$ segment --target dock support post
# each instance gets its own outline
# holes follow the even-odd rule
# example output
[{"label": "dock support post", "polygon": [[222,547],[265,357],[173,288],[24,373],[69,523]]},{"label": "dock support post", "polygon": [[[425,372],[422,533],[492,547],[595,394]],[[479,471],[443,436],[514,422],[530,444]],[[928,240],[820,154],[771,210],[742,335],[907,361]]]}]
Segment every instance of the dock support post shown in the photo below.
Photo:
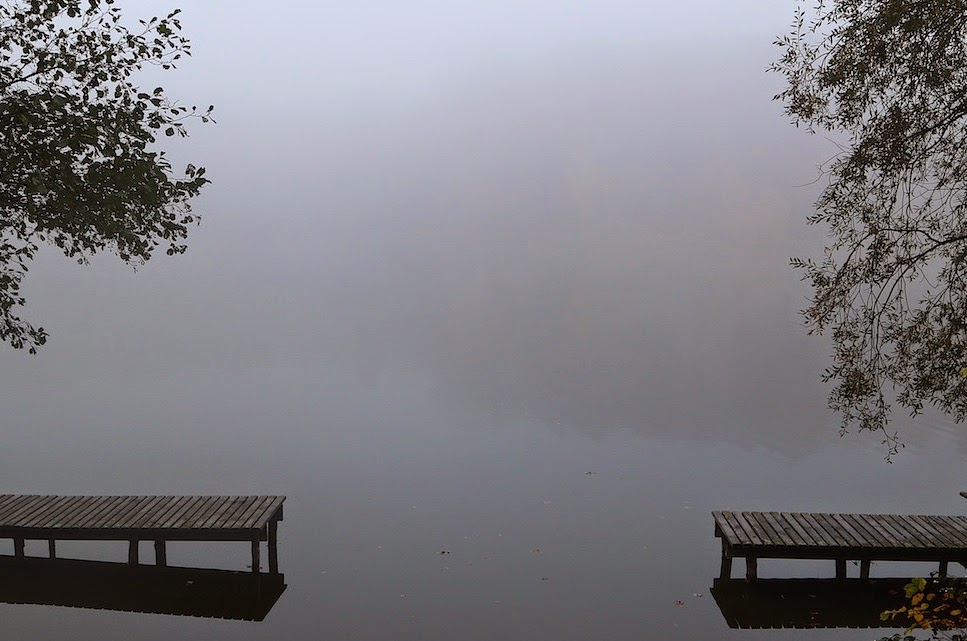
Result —
[{"label": "dock support post", "polygon": [[861,580],[869,580],[870,568],[871,564],[871,560],[865,559],[867,560],[861,560],[860,569],[860,576]]},{"label": "dock support post", "polygon": [[48,539],[49,558],[53,559],[56,558],[56,543],[55,539]]},{"label": "dock support post", "polygon": [[15,557],[18,559],[24,559],[25,554],[24,553],[25,542],[23,538],[14,538]]},{"label": "dock support post", "polygon": [[835,559],[836,569],[836,578],[842,580],[846,579],[847,575],[847,563],[846,559]]},{"label": "dock support post", "polygon": [[732,562],[732,558],[727,556],[723,555],[721,561],[720,578],[725,579],[731,579]]},{"label": "dock support post", "polygon": [[164,540],[157,540],[154,542],[156,561],[156,565],[159,567],[166,567],[166,544]]},{"label": "dock support post", "polygon": [[746,580],[751,582],[757,580],[757,558],[753,556],[746,556]]},{"label": "dock support post", "polygon": [[139,564],[138,553],[139,555],[139,542],[136,540],[130,540],[129,543],[128,564],[131,565],[135,565],[135,566]]},{"label": "dock support post", "polygon": [[272,574],[278,574],[278,561],[277,538],[278,521],[274,519],[269,522],[268,527],[267,541],[268,551],[269,572]]},{"label": "dock support post", "polygon": [[257,536],[252,542],[252,571],[258,574],[260,567],[260,546],[259,537]]},{"label": "dock support post", "polygon": [[943,560],[945,561],[940,561],[939,565],[939,569],[938,573],[940,578],[946,578],[948,569],[948,560]]}]

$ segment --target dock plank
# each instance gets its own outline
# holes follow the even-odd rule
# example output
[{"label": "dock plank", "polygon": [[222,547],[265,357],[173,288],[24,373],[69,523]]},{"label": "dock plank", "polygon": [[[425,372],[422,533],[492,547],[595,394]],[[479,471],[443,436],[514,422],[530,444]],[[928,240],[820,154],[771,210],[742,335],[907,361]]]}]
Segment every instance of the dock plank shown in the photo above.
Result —
[{"label": "dock plank", "polygon": [[83,528],[94,527],[106,527],[125,512],[133,505],[139,501],[141,497],[131,496],[133,497],[111,497],[114,499],[105,510],[98,514],[92,514],[90,518],[81,522],[78,526]]},{"label": "dock plank", "polygon": [[922,534],[929,538],[930,543],[935,547],[954,548],[959,546],[951,538],[948,532],[944,529],[935,525],[933,520],[917,515],[912,515],[908,517],[911,522],[915,523],[920,530]]},{"label": "dock plank", "polygon": [[865,547],[884,547],[884,542],[877,531],[867,524],[864,519],[865,515],[857,514],[838,514],[838,519],[850,525],[858,536],[862,538]]},{"label": "dock plank", "polygon": [[44,502],[40,502],[35,509],[25,514],[18,520],[18,524],[24,527],[29,527],[41,522],[49,515],[53,516],[63,507],[69,504],[69,497],[57,496],[50,501]]},{"label": "dock plank", "polygon": [[202,525],[209,516],[215,513],[224,502],[224,497],[213,497],[201,510],[197,511],[185,525],[186,529],[200,529]]},{"label": "dock plank", "polygon": [[25,501],[21,501],[15,510],[4,519],[4,522],[14,525],[26,514],[35,509],[43,503],[46,497],[40,496],[29,496]]},{"label": "dock plank", "polygon": [[231,527],[236,521],[248,508],[250,504],[248,500],[240,502],[237,507],[233,510],[224,514],[220,523],[220,527]]},{"label": "dock plank", "polygon": [[889,522],[900,535],[903,543],[905,547],[924,548],[928,546],[920,539],[919,534],[911,527],[907,524],[905,519],[900,515],[884,515],[885,519]]},{"label": "dock plank", "polygon": [[784,514],[776,511],[772,516],[789,531],[799,546],[809,546],[813,545],[812,538],[801,526],[795,519],[790,519]]},{"label": "dock plank", "polygon": [[216,499],[213,497],[199,497],[199,499],[192,505],[190,509],[181,515],[170,527],[177,529],[188,529],[188,524],[193,521],[200,512],[211,506]]},{"label": "dock plank", "polygon": [[244,512],[241,513],[230,527],[242,529],[246,529],[250,520],[254,519],[265,497],[257,497]]},{"label": "dock plank", "polygon": [[24,497],[17,495],[4,495],[0,501],[0,519],[18,506]]},{"label": "dock plank", "polygon": [[733,512],[723,512],[723,518],[731,525],[733,530],[737,537],[737,543],[741,545],[749,545],[753,544],[753,539],[743,527],[736,516]]},{"label": "dock plank", "polygon": [[270,497],[273,499],[266,509],[264,509],[262,515],[257,518],[254,527],[259,529],[266,525],[267,522],[273,518],[276,513],[282,506],[284,501],[284,497],[275,496],[277,497]]},{"label": "dock plank", "polygon": [[750,512],[743,512],[736,515],[742,519],[744,523],[748,525],[747,530],[752,536],[755,544],[762,546],[770,545],[769,537],[762,529],[754,519],[749,516]]},{"label": "dock plank", "polygon": [[74,521],[82,514],[88,513],[95,508],[98,503],[98,497],[85,497],[82,500],[69,503],[57,516],[53,518],[53,522],[47,525],[58,528],[63,527],[68,523]]},{"label": "dock plank", "polygon": [[827,534],[813,514],[809,513],[795,513],[795,515],[804,525],[808,524],[811,533],[814,539],[821,541],[820,546],[824,545],[834,547],[838,546],[837,542]]},{"label": "dock plank", "polygon": [[793,546],[802,545],[802,541],[798,541],[788,532],[787,532],[785,527],[777,521],[772,513],[764,512],[761,518],[770,526],[772,530],[778,538],[782,545]]},{"label": "dock plank", "polygon": [[863,520],[868,530],[875,532],[877,539],[884,548],[898,547],[898,543],[894,534],[883,526],[876,517],[876,515],[863,515]]},{"label": "dock plank", "polygon": [[898,528],[892,519],[888,518],[889,515],[874,515],[872,518],[884,531],[891,535],[894,543],[896,547],[909,547],[910,544],[904,530]]},{"label": "dock plank", "polygon": [[944,516],[937,517],[947,528],[961,545],[967,547],[967,520],[962,517],[959,518]]},{"label": "dock plank", "polygon": [[753,513],[746,513],[746,518],[761,532],[768,544],[774,546],[783,544],[782,540],[767,521],[763,512],[757,512]]},{"label": "dock plank", "polygon": [[76,526],[85,519],[88,515],[96,513],[104,509],[111,501],[112,497],[102,496],[93,498],[97,499],[88,507],[87,511],[79,511],[63,521],[62,527],[67,528]]},{"label": "dock plank", "polygon": [[136,509],[131,510],[115,524],[115,528],[134,528],[138,522],[164,500],[164,497],[146,497],[146,499],[140,503]]},{"label": "dock plank", "polygon": [[837,528],[836,524],[829,518],[829,514],[822,513],[812,515],[821,528],[835,543],[836,547],[852,547],[852,542],[841,532]]},{"label": "dock plank", "polygon": [[830,514],[827,519],[839,526],[841,532],[849,541],[851,547],[861,548],[864,547],[872,547],[872,544],[859,532],[854,528],[850,522],[841,515],[837,514]]},{"label": "dock plank", "polygon": [[156,528],[168,518],[179,510],[191,497],[180,496],[182,497],[173,497],[167,507],[156,511],[142,526],[146,529],[152,529]]},{"label": "dock plank", "polygon": [[266,506],[263,506],[262,512],[255,520],[253,527],[257,529],[260,529],[265,526],[268,521],[275,517],[276,512],[281,509],[282,501],[277,497],[269,497],[270,500]]},{"label": "dock plank", "polygon": [[43,508],[45,501],[43,496],[32,496],[25,501],[9,516],[8,521],[11,525],[16,525],[32,512]]}]

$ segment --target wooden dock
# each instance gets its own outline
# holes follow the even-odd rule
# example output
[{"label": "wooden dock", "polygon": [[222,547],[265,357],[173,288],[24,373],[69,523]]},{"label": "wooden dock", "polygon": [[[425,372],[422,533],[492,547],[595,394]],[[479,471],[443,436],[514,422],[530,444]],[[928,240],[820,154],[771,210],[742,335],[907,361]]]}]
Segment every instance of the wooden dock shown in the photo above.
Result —
[{"label": "wooden dock", "polygon": [[948,562],[967,562],[967,516],[944,516],[894,515],[715,511],[713,515],[715,523],[715,536],[722,539],[721,578],[730,578],[733,557],[744,557],[746,561],[746,578],[751,581],[757,579],[757,558],[791,559],[824,559],[836,561],[836,578],[845,579],[847,560],[860,561],[860,579],[868,579],[871,561],[925,561],[939,563],[939,576],[946,576]]},{"label": "wooden dock", "polygon": [[26,540],[47,540],[49,558],[56,558],[56,540],[112,540],[129,542],[128,565],[139,565],[138,550],[140,541],[153,541],[157,566],[166,566],[166,541],[251,541],[252,572],[260,572],[260,541],[267,541],[270,574],[278,573],[277,527],[283,516],[284,496],[90,496],[0,495],[0,538],[13,539],[15,557],[23,559]]}]

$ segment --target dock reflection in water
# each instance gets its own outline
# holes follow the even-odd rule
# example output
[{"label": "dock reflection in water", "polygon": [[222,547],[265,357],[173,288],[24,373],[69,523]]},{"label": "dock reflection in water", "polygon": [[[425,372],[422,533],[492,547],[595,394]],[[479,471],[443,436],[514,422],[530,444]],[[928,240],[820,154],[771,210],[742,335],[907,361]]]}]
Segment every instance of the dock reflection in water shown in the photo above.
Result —
[{"label": "dock reflection in water", "polygon": [[715,579],[710,591],[730,628],[757,629],[782,628],[905,628],[908,621],[902,616],[894,620],[881,621],[879,613],[904,605],[904,586],[910,579],[873,579],[866,581],[855,579],[760,579],[752,583],[741,579]]},{"label": "dock reflection in water", "polygon": [[17,559],[9,556],[0,556],[0,602],[15,604],[33,604],[240,620],[263,621],[285,589],[284,575],[243,571],[147,566],[130,566],[122,563],[40,558]]}]

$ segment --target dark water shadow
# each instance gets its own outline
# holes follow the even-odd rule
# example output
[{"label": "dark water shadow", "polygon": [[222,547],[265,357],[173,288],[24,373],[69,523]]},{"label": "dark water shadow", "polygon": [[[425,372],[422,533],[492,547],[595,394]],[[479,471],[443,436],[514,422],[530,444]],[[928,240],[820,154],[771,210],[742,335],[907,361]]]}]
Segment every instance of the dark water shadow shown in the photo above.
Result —
[{"label": "dark water shadow", "polygon": [[284,575],[238,571],[172,567],[138,566],[97,561],[31,558],[20,560],[7,556],[0,556],[0,603],[49,605],[120,611],[254,621],[263,621],[286,588]]},{"label": "dark water shadow", "polygon": [[904,586],[910,579],[873,579],[866,581],[855,579],[842,580],[830,579],[761,579],[751,583],[741,579],[715,579],[711,591],[716,603],[730,628],[755,629],[794,628],[801,629],[818,628],[905,628],[908,621],[903,617],[882,621],[879,614],[885,610],[895,609],[904,604]]}]

